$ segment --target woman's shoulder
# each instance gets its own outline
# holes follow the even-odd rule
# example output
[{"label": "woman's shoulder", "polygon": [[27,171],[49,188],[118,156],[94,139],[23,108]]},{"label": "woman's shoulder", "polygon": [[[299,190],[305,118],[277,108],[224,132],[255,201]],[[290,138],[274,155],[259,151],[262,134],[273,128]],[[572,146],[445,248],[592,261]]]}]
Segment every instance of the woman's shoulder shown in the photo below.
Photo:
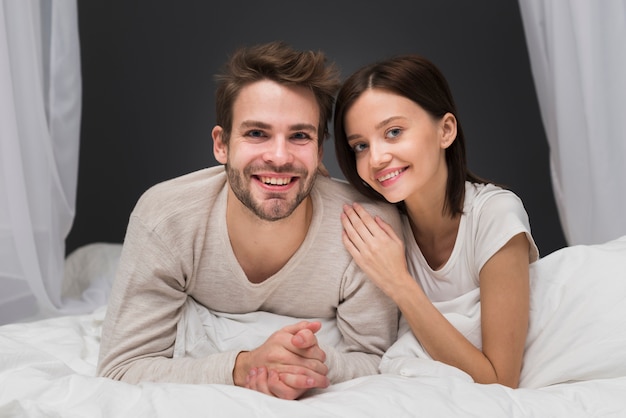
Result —
[{"label": "woman's shoulder", "polygon": [[491,183],[478,183],[466,182],[464,209],[464,213],[468,214],[473,213],[478,214],[484,210],[499,213],[513,211],[526,213],[523,203],[519,196],[512,191]]},{"label": "woman's shoulder", "polygon": [[468,232],[468,237],[477,247],[485,250],[484,258],[483,262],[516,234],[525,233],[530,244],[529,253],[530,262],[538,259],[538,250],[531,233],[530,219],[521,199],[513,192],[493,184],[483,184],[467,183],[466,188],[466,197],[464,211]]}]

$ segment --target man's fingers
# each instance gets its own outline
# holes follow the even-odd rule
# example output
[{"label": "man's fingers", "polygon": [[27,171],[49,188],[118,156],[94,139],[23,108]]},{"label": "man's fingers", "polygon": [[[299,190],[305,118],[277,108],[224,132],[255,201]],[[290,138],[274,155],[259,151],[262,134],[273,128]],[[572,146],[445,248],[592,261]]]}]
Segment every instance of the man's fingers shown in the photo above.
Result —
[{"label": "man's fingers", "polygon": [[310,376],[302,374],[280,373],[280,380],[286,385],[293,388],[303,389],[320,388],[325,388],[329,386],[330,382],[328,378],[324,376]]},{"label": "man's fingers", "polygon": [[300,388],[298,387],[293,387],[280,380],[279,373],[274,370],[269,371],[268,385],[272,393],[277,397],[282,399],[293,400],[298,398],[310,388],[307,387]]},{"label": "man's fingers", "polygon": [[311,330],[307,329],[303,329],[294,334],[291,340],[292,344],[298,348],[306,349],[313,346],[317,344],[317,339],[315,335]]},{"label": "man's fingers", "polygon": [[283,327],[282,330],[295,335],[299,331],[306,329],[310,330],[311,332],[315,333],[321,329],[321,323],[318,321],[300,321],[300,322]]},{"label": "man's fingers", "polygon": [[270,390],[268,386],[268,376],[267,371],[265,367],[259,367],[250,369],[246,381],[246,387],[253,390],[272,396],[275,396]]},{"label": "man's fingers", "polygon": [[[291,365],[278,365],[272,368],[282,375],[284,373],[296,375],[300,375],[307,376],[314,379],[315,383],[325,382],[323,381],[327,380],[326,376],[328,372],[328,368],[325,364],[317,362],[314,367]],[[315,362],[311,362],[312,365]]]}]

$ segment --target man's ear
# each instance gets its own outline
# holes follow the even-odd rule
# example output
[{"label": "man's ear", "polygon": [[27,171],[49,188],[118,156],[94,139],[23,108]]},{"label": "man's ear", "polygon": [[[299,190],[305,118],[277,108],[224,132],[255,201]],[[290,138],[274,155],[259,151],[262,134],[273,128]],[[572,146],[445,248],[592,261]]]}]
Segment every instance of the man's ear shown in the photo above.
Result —
[{"label": "man's ear", "polygon": [[447,113],[440,119],[441,133],[441,148],[446,149],[453,143],[456,138],[457,134],[457,121],[455,116],[451,113]]},{"label": "man's ear", "polygon": [[222,164],[226,164],[227,160],[227,146],[224,142],[224,131],[222,127],[217,125],[212,129],[213,147],[214,156],[217,161]]}]

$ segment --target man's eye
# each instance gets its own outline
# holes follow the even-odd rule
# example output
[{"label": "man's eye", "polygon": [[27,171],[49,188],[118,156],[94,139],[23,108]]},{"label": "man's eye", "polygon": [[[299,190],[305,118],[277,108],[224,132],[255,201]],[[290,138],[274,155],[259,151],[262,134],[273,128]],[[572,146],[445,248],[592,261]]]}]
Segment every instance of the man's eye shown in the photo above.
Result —
[{"label": "man's eye", "polygon": [[251,130],[246,133],[246,136],[255,137],[260,138],[265,136],[265,134],[263,131],[259,130]]},{"label": "man's eye", "polygon": [[298,142],[302,142],[307,141],[311,139],[311,136],[308,134],[304,132],[297,132],[292,135],[292,139]]}]

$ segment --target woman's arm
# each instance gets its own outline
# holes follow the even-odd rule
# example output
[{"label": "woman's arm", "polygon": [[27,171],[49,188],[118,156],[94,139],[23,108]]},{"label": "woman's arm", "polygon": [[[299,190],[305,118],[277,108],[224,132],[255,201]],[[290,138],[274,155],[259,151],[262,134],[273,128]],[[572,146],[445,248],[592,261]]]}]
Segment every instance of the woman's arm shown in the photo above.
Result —
[{"label": "woman's arm", "polygon": [[528,323],[529,298],[528,241],[524,233],[516,235],[487,261],[480,273],[483,352],[476,348],[435,308],[416,281],[408,272],[402,240],[379,218],[375,219],[357,207],[358,213],[348,207],[342,218],[344,229],[344,244],[357,263],[377,286],[396,302],[417,338],[432,358],[463,370],[479,383],[499,383],[512,387],[517,387],[519,379]]}]

